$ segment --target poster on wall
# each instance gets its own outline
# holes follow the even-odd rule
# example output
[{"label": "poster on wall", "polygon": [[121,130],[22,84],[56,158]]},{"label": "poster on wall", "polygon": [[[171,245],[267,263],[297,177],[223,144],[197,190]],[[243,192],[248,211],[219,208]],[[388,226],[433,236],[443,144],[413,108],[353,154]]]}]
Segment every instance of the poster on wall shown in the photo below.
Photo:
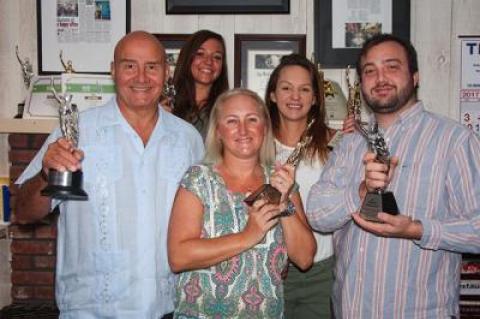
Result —
[{"label": "poster on wall", "polygon": [[460,87],[460,122],[478,134],[480,134],[480,36],[472,37],[462,37],[460,39],[461,50]]}]

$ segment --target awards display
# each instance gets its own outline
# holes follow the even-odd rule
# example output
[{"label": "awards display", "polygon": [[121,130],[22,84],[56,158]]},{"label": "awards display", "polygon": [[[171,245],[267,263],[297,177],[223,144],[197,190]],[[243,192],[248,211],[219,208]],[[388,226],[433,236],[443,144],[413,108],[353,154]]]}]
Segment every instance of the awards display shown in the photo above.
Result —
[{"label": "awards display", "polygon": [[[49,196],[56,199],[67,200],[88,200],[88,194],[82,189],[83,181],[83,174],[81,170],[73,172],[68,171],[62,172],[56,170],[50,169],[48,175],[48,185],[40,192],[44,196]],[[72,99],[72,95],[59,95],[54,88],[52,79],[51,85],[51,89],[55,98],[60,105],[59,108],[59,115],[60,127],[63,137],[72,142],[75,149],[78,145],[79,136],[78,111],[76,105],[71,103]]]},{"label": "awards display", "polygon": [[[24,84],[27,91],[29,90],[31,83],[33,75],[34,77],[33,67],[30,61],[27,57],[22,60],[20,57],[18,46],[15,47],[16,55],[17,59],[21,67]],[[14,118],[22,118],[24,110],[25,104],[25,98],[24,101],[18,104],[18,108],[16,117]]]},{"label": "awards display", "polygon": [[[281,195],[280,191],[279,191],[270,184],[264,184],[246,198],[245,197],[244,202],[251,206],[256,201],[260,199],[264,199],[269,203],[276,204],[280,204]],[[286,161],[286,164],[290,164],[296,167],[301,159],[306,148],[311,141],[312,137],[307,134],[308,131],[313,124],[315,120],[313,118],[308,124],[299,141],[294,149]]]}]

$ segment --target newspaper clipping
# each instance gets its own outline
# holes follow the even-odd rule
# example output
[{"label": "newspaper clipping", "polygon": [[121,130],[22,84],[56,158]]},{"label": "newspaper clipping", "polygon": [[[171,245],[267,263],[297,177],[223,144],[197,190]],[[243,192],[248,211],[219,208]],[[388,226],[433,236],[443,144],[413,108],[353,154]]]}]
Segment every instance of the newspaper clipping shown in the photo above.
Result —
[{"label": "newspaper clipping", "polygon": [[111,13],[110,0],[57,0],[56,16],[57,24],[57,37],[59,43],[76,43],[80,42],[87,43],[109,43],[111,40]]}]

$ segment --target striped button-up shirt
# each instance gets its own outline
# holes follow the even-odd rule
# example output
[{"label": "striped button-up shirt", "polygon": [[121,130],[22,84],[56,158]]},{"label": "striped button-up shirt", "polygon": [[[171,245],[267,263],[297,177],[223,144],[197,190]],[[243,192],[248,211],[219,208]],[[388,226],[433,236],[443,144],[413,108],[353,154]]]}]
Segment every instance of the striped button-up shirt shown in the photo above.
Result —
[{"label": "striped button-up shirt", "polygon": [[458,305],[461,252],[480,253],[480,138],[460,124],[426,111],[421,101],[399,115],[395,122],[383,132],[392,155],[399,157],[399,164],[388,187],[395,195],[400,212],[422,222],[423,236],[419,241],[380,237],[359,228],[351,218],[351,213],[359,210],[361,204],[358,192],[360,182],[364,179],[364,167],[362,159],[367,149],[367,141],[358,133],[348,134],[332,153],[319,180],[312,188],[307,201],[307,216],[314,229],[326,232],[334,231],[334,247],[337,258],[333,299],[336,318],[449,318],[460,315]]}]

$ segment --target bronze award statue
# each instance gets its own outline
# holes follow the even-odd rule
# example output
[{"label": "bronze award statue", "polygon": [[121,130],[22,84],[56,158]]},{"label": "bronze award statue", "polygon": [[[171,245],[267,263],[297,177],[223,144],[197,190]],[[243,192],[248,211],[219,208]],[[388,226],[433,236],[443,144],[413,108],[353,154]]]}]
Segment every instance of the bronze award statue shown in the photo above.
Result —
[{"label": "bronze award statue", "polygon": [[[50,168],[48,176],[48,185],[40,192],[44,196],[49,196],[56,199],[67,200],[88,200],[88,194],[82,189],[83,179],[83,174],[81,170],[78,170],[74,172],[67,171],[61,172]],[[55,98],[60,103],[59,114],[60,127],[63,137],[72,142],[75,149],[78,145],[79,136],[78,113],[77,105],[71,103],[72,99],[72,95],[59,95],[54,88],[52,79],[51,83],[52,91]]]},{"label": "bronze award statue", "polygon": [[[264,184],[246,198],[245,197],[244,202],[251,206],[256,201],[260,199],[265,199],[269,203],[276,204],[280,204],[281,193],[275,188],[270,184]],[[311,141],[312,137],[308,135],[308,131],[314,122],[316,120],[312,119],[309,122],[299,141],[294,149],[286,161],[286,164],[290,164],[296,167],[303,155],[305,149]]]},{"label": "bronze award statue", "polygon": [[350,77],[350,65],[348,65],[345,73],[348,89],[347,112],[348,117],[353,114],[355,119],[358,124],[361,124],[361,99],[359,83],[358,81],[351,82]]}]

